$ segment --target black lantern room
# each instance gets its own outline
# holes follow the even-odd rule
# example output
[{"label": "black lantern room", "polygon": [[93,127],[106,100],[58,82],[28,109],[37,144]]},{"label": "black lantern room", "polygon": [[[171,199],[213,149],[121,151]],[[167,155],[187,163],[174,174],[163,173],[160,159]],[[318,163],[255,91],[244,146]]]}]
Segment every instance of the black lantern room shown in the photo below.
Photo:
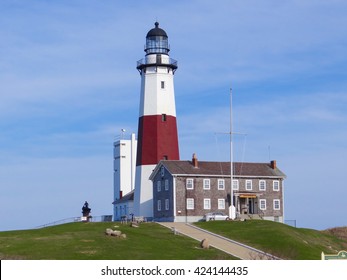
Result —
[{"label": "black lantern room", "polygon": [[168,54],[170,50],[169,47],[167,34],[163,29],[159,28],[159,23],[155,21],[155,28],[151,29],[147,34],[146,39],[146,44],[145,49],[146,55],[153,54]]}]

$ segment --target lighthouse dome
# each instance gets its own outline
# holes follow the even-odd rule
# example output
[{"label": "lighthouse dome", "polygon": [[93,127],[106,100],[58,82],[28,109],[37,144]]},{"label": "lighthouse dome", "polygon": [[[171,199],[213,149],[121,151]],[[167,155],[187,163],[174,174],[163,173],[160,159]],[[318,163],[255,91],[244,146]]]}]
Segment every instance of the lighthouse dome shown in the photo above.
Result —
[{"label": "lighthouse dome", "polygon": [[159,23],[157,22],[155,22],[155,28],[151,29],[147,34],[146,38],[150,37],[159,36],[165,37],[168,38],[167,34],[163,29],[159,28]]},{"label": "lighthouse dome", "polygon": [[155,28],[151,29],[147,34],[146,39],[146,44],[145,49],[146,55],[153,54],[168,54],[169,50],[168,38],[167,34],[163,29],[159,28],[159,23],[155,21]]}]

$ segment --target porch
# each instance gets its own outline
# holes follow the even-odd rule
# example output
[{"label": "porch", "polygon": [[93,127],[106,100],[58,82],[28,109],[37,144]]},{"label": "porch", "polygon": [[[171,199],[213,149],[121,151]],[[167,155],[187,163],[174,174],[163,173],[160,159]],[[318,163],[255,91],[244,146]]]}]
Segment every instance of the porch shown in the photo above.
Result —
[{"label": "porch", "polygon": [[239,219],[263,219],[264,215],[264,213],[260,208],[259,197],[261,194],[253,192],[243,192],[241,193],[235,193],[234,200],[236,211],[236,218]]}]

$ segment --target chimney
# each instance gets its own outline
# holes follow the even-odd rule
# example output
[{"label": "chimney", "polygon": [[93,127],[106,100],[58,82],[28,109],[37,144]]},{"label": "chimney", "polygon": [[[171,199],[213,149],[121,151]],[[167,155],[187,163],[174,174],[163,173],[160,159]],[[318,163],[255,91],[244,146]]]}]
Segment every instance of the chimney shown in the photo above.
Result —
[{"label": "chimney", "polygon": [[119,191],[119,199],[122,199],[123,195],[123,191]]},{"label": "chimney", "polygon": [[194,152],[192,159],[192,163],[194,167],[194,168],[198,168],[198,160],[195,153]]},{"label": "chimney", "polygon": [[270,165],[272,169],[276,169],[277,167],[277,165],[276,160],[272,160],[270,163]]}]

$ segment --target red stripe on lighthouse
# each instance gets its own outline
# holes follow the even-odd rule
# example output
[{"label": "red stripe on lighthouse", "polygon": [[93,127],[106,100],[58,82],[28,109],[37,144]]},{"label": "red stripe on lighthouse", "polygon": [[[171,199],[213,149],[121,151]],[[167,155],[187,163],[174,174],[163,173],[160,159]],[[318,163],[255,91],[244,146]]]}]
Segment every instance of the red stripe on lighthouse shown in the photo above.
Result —
[{"label": "red stripe on lighthouse", "polygon": [[179,153],[177,129],[176,117],[165,115],[151,115],[149,116],[143,116],[139,118],[138,131],[137,157],[136,166],[144,165],[157,164],[161,159],[175,160],[179,160]]}]

